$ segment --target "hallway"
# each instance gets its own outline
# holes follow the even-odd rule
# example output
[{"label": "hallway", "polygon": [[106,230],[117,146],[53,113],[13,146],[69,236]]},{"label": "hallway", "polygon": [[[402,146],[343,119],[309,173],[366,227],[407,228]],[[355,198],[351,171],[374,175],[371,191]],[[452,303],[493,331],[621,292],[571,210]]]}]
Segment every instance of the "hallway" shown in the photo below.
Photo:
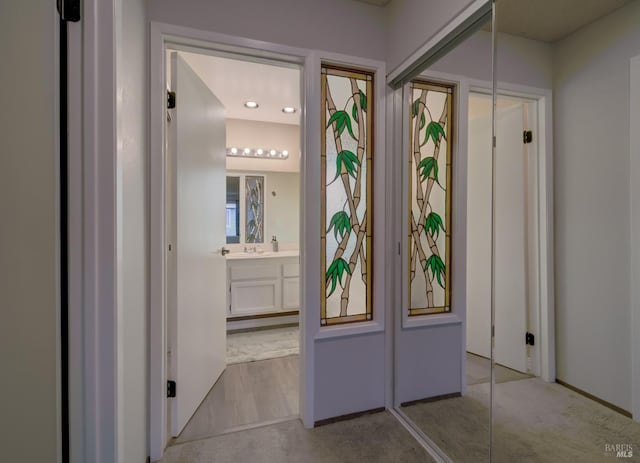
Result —
[{"label": "hallway", "polygon": [[306,430],[298,419],[169,447],[161,463],[237,463],[242,462],[265,463],[430,463],[434,461],[393,416],[387,412],[382,412]]}]

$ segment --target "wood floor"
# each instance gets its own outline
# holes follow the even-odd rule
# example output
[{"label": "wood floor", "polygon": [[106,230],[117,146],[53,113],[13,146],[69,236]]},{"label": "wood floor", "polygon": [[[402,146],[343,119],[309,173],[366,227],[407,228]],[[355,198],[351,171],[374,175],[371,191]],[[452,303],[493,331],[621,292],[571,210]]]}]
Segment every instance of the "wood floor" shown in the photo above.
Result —
[{"label": "wood floor", "polygon": [[299,376],[299,360],[298,355],[238,364],[228,366],[202,403],[181,434],[170,443],[173,445],[223,434],[248,425],[270,423],[298,416]]}]

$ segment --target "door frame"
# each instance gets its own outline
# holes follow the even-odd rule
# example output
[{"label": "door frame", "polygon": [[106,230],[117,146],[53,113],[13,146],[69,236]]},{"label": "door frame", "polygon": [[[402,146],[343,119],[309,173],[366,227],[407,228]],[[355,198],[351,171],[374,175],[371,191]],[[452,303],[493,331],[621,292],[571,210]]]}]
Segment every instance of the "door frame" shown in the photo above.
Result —
[{"label": "door frame", "polygon": [[[309,128],[317,127],[316,118],[307,114],[320,114],[318,86],[314,74],[318,57],[313,51],[151,21],[150,29],[150,87],[149,106],[150,114],[149,205],[150,209],[149,242],[150,285],[149,344],[149,451],[152,461],[162,458],[168,439],[167,431],[166,364],[167,326],[165,241],[165,170],[166,64],[166,48],[223,54],[287,63],[301,67],[301,153],[313,152],[314,143],[319,144],[319,134],[315,135]],[[300,358],[300,415],[306,427],[313,425],[313,338],[307,335],[307,313],[303,310],[300,314],[301,353]],[[300,230],[301,270],[301,303],[305,304],[308,294],[305,283],[314,279],[306,270],[309,266],[305,257],[306,251],[305,215],[301,214]],[[306,181],[305,157],[303,153],[301,161],[301,207],[305,207],[305,199],[311,200],[314,181]]]},{"label": "door frame", "polygon": [[[525,266],[525,316],[526,332],[532,332],[536,337],[541,332],[540,317],[541,307],[539,301],[539,256],[540,240],[539,225],[540,221],[538,203],[540,184],[540,177],[538,173],[538,165],[539,157],[543,151],[540,147],[539,139],[541,120],[539,116],[538,99],[516,92],[507,92],[499,91],[496,98],[512,98],[522,103],[529,124],[524,127],[525,130],[532,130],[535,135],[532,142],[529,146],[528,156],[524,164],[527,186],[525,193],[525,242],[526,246],[524,262]],[[536,376],[540,376],[541,366],[540,345],[537,341],[531,355],[531,364],[527,359],[526,370]],[[491,94],[488,89],[479,91],[475,88],[469,91],[468,99],[475,95],[491,98]],[[533,108],[525,105],[535,105]],[[495,363],[501,363],[496,358]],[[490,339],[490,332],[486,335]]]},{"label": "door frame", "polygon": [[[533,101],[537,104],[536,120],[531,123],[537,132],[535,149],[537,155],[536,172],[536,190],[533,195],[537,212],[534,217],[537,223],[527,225],[527,233],[533,233],[527,257],[536,256],[537,277],[529,275],[528,280],[529,287],[528,296],[529,307],[527,317],[533,321],[536,348],[532,356],[532,369],[535,375],[548,382],[555,382],[556,377],[555,358],[555,317],[554,294],[553,217],[553,159],[552,90],[544,89],[503,82],[497,82],[497,95]],[[469,79],[469,93],[466,98],[472,93],[491,94],[491,84],[480,80]],[[528,192],[530,199],[532,194]]]}]

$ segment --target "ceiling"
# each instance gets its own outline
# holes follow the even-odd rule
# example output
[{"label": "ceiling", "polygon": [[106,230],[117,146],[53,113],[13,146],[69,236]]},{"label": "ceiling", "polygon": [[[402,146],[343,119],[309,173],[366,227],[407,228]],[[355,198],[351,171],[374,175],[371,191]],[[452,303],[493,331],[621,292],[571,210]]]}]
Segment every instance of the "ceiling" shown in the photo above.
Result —
[{"label": "ceiling", "polygon": [[527,38],[551,43],[562,39],[579,29],[623,6],[632,0],[504,0],[496,2],[497,31]]},{"label": "ceiling", "polygon": [[[225,106],[227,118],[281,123],[299,125],[300,117],[300,71],[295,68],[252,62],[184,52],[180,53],[197,74]],[[256,101],[260,106],[256,109],[246,109],[243,103],[249,100]],[[281,109],[286,106],[293,106],[297,111],[293,114],[284,114]]]},{"label": "ceiling", "polygon": [[355,0],[361,2],[379,6],[386,6],[392,0]]},{"label": "ceiling", "polygon": [[[300,125],[300,72],[297,68],[274,66],[275,65],[183,52],[179,52],[225,106],[228,118]],[[536,40],[552,43],[569,35],[578,29],[623,6],[633,0],[502,0],[497,3],[497,29],[501,32]],[[386,6],[391,0],[356,0],[380,6]],[[258,109],[246,109],[243,103],[248,100],[258,101],[259,105]],[[281,111],[284,106],[291,106],[297,109],[296,114],[286,114]]]}]

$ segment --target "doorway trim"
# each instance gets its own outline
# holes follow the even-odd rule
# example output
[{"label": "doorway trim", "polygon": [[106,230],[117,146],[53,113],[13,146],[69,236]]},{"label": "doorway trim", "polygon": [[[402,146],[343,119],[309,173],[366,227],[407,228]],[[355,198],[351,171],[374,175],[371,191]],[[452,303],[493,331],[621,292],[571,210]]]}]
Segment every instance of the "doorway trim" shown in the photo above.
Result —
[{"label": "doorway trim", "polygon": [[[555,357],[555,325],[554,280],[553,227],[553,149],[552,114],[552,90],[502,82],[497,82],[497,95],[532,100],[537,103],[537,112],[535,124],[538,132],[537,141],[537,192],[534,196],[537,203],[537,225],[535,229],[534,245],[537,256],[538,278],[534,300],[538,302],[532,307],[534,314],[534,321],[537,317],[538,331],[536,335],[538,366],[532,369],[545,381],[554,383],[556,378]],[[469,93],[491,93],[491,83],[485,81],[469,79]],[[529,302],[533,299],[529,293]]]},{"label": "doorway trim", "polygon": [[[167,428],[166,368],[167,322],[165,287],[166,266],[165,259],[165,159],[164,152],[166,72],[165,61],[167,44],[177,49],[188,48],[244,56],[251,59],[265,59],[298,65],[301,69],[301,89],[303,109],[301,113],[301,145],[302,153],[313,152],[314,143],[319,144],[319,134],[315,135],[306,127],[315,127],[316,118],[307,115],[319,114],[319,96],[314,89],[314,77],[309,77],[315,70],[316,54],[308,50],[151,21],[150,27],[150,66],[149,77],[150,85],[149,106],[150,114],[149,205],[150,209],[149,240],[149,297],[150,303],[149,330],[149,451],[152,461],[161,459],[168,441]],[[300,415],[306,427],[313,423],[313,338],[307,335],[306,311],[302,310],[300,314]],[[314,259],[306,259],[305,216],[301,214],[301,266],[300,279],[302,299],[301,303],[305,304],[308,297],[306,263]],[[305,207],[305,201],[314,197],[309,190],[315,183],[306,181],[305,157],[304,153],[301,162],[301,207]]]},{"label": "doorway trim", "polygon": [[630,138],[629,142],[630,152],[630,228],[630,276],[631,344],[631,390],[632,416],[635,421],[640,422],[640,245],[632,239],[640,233],[640,186],[640,137],[637,130],[640,125],[640,87],[637,83],[640,78],[640,54],[630,59],[630,121],[629,130]]}]

